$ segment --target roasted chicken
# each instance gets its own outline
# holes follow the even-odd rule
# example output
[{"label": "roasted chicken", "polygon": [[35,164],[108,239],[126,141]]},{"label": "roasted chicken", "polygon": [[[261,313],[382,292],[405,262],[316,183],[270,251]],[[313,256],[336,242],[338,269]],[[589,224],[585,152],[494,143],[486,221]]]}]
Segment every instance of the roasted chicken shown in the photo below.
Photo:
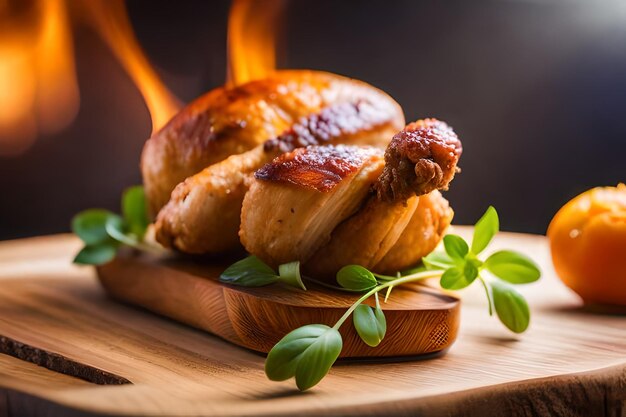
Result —
[{"label": "roasted chicken", "polygon": [[434,119],[425,119],[408,125],[394,137],[384,153],[378,149],[356,146],[312,146],[281,155],[256,172],[243,203],[240,234],[241,240],[246,249],[272,265],[297,260],[302,261],[305,272],[320,278],[333,279],[338,269],[347,264],[357,264],[382,272],[392,273],[413,265],[435,248],[452,218],[452,211],[438,190],[447,188],[457,169],[457,163],[462,151],[461,142],[449,126]]},{"label": "roasted chicken", "polygon": [[[305,141],[311,137],[306,133],[312,125],[326,123],[325,117],[350,117],[351,113],[332,114],[334,106],[351,104],[361,117],[379,119],[379,124],[389,129],[399,129],[404,122],[402,111],[399,105],[385,93],[365,83],[325,72],[301,70],[276,71],[271,77],[230,88],[224,87],[215,89],[188,105],[163,128],[147,141],[142,154],[141,167],[146,191],[151,210],[155,214],[166,204],[174,187],[188,177],[213,164],[233,155],[242,153],[281,135],[300,136],[296,141]],[[334,133],[332,123],[326,134],[320,130],[312,135],[318,139]],[[382,110],[385,114],[377,114]]]},{"label": "roasted chicken", "polygon": [[142,157],[142,170],[149,204],[153,212],[158,212],[155,229],[157,240],[165,246],[194,254],[219,253],[240,246],[238,235],[241,208],[248,185],[246,180],[258,169],[281,154],[304,146],[341,143],[386,147],[392,134],[404,124],[403,114],[397,103],[383,92],[364,83],[327,73],[308,71],[279,71],[269,78],[229,89],[222,88],[211,92],[190,105],[147,142]]}]

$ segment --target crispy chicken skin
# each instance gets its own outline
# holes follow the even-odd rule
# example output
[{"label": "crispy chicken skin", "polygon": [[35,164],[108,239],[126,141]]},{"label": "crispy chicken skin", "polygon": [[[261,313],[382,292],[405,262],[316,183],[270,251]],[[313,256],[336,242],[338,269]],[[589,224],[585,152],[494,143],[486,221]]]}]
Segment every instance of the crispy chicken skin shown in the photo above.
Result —
[{"label": "crispy chicken skin", "polygon": [[327,244],[319,248],[311,258],[304,265],[304,271],[311,276],[333,280],[335,272],[345,265],[355,264],[370,268],[374,268],[397,243],[415,212],[418,206],[419,198],[414,196],[403,202],[389,202],[380,200],[372,194],[363,207],[352,216],[340,224],[333,232]]},{"label": "crispy chicken skin", "polygon": [[[332,280],[337,270],[348,264],[358,264],[384,272],[396,272],[415,263],[435,247],[452,218],[452,212],[437,189],[447,189],[449,182],[453,179],[461,152],[461,143],[448,125],[433,119],[426,119],[408,125],[399,133],[394,136],[385,153],[384,167],[380,160],[363,159],[359,172],[366,172],[368,164],[376,163],[375,169],[368,173],[369,184],[364,184],[361,177],[355,175],[321,176],[327,180],[332,177],[332,188],[314,187],[309,183],[322,184],[315,174],[320,166],[334,166],[341,163],[323,147],[311,147],[281,156],[265,166],[255,174],[255,179],[244,200],[240,234],[242,242],[247,250],[274,265],[295,260],[301,260],[305,272],[322,279]],[[293,212],[289,210],[296,204],[305,204],[307,209]],[[355,152],[361,148],[345,147],[342,157],[349,158],[345,152]],[[352,210],[335,210],[338,203]],[[317,227],[309,227],[310,222],[315,222]],[[305,172],[307,180],[300,180]],[[335,205],[326,205],[331,199]],[[316,179],[309,182],[308,175]],[[358,192],[349,192],[354,187]]]},{"label": "crispy chicken skin", "polygon": [[339,223],[357,211],[371,190],[371,185],[381,173],[383,168],[383,152],[377,148],[338,145],[330,146],[300,148],[277,158],[256,173],[250,189],[244,198],[240,234],[241,242],[247,250],[274,266],[294,260],[305,262],[316,250],[330,240],[331,233]]},{"label": "crispy chicken skin", "polygon": [[266,159],[276,155],[272,153],[266,153],[261,145],[251,150],[238,155],[234,155],[209,167],[197,174],[186,179],[175,188],[168,203],[160,210],[155,223],[155,237],[163,246],[173,248],[186,253],[194,254],[217,253],[229,251],[240,247],[238,235],[242,201],[247,189],[245,179],[255,171]]},{"label": "crispy chicken skin", "polygon": [[391,274],[404,270],[415,265],[425,256],[435,249],[452,219],[453,212],[448,203],[437,189],[427,194],[410,197],[405,205],[400,202],[386,202],[371,197],[364,210],[359,212],[341,224],[333,233],[329,244],[321,248],[309,261],[305,266],[305,270],[309,275],[333,280],[337,270],[348,264],[357,264],[380,273]]},{"label": "crispy chicken skin", "polygon": [[[266,148],[279,147],[282,151],[303,143],[317,143],[331,137],[337,137],[333,126],[342,125],[344,130],[349,130],[351,121],[364,119],[377,120],[375,124],[384,135],[376,137],[370,136],[365,138],[373,142],[364,144],[380,143],[389,129],[399,129],[404,123],[403,114],[398,104],[385,93],[365,83],[328,73],[302,70],[276,71],[266,79],[254,81],[233,88],[224,87],[216,89],[199,98],[187,106],[166,125],[146,142],[141,156],[141,169],[149,207],[154,216],[168,201],[171,193],[177,184],[207,167],[231,156],[245,152],[273,139]],[[188,228],[194,225],[183,225]]]},{"label": "crispy chicken skin", "polygon": [[445,232],[452,220],[454,213],[448,202],[439,191],[435,190],[419,197],[419,203],[411,219],[395,244],[373,268],[380,273],[392,274],[398,271],[402,271],[415,265],[425,256],[434,250],[443,237]]},{"label": "crispy chicken skin", "polygon": [[238,235],[242,203],[247,189],[246,179],[255,171],[282,153],[303,146],[330,143],[353,143],[385,147],[397,124],[396,107],[388,101],[372,101],[361,97],[355,102],[345,102],[330,106],[317,113],[301,119],[280,136],[241,154],[231,156],[220,162],[212,165],[185,180],[175,188],[168,203],[159,212],[155,228],[157,240],[166,247],[172,247],[184,252],[198,254],[223,252],[240,246]]}]

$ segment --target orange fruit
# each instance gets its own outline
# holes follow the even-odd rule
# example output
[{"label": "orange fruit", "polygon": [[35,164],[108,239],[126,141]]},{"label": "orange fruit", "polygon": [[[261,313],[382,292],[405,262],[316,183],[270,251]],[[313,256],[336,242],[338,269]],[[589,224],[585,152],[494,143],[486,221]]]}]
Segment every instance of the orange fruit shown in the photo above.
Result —
[{"label": "orange fruit", "polygon": [[548,236],[555,270],[562,281],[579,295],[587,304],[608,304],[626,306],[626,185],[620,184],[616,187],[599,187],[586,191],[570,201],[559,210],[549,225]]}]

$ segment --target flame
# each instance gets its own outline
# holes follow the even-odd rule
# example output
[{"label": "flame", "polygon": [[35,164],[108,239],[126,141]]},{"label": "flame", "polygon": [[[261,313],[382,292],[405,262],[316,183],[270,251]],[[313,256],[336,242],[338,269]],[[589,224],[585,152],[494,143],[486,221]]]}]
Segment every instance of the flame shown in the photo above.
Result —
[{"label": "flame", "polygon": [[92,25],[107,44],[136,84],[143,96],[151,116],[153,132],[163,126],[180,108],[180,102],[163,84],[142,51],[134,35],[122,0],[93,0],[70,3],[66,0],[34,0],[25,4],[17,0],[0,0],[0,155],[18,155],[28,148],[38,135],[55,133],[66,127],[74,120],[79,108],[79,93],[76,76],[70,19],[77,12],[77,17]]},{"label": "flame", "polygon": [[[123,0],[88,0],[71,3],[72,9],[68,10],[69,0],[33,0],[25,5],[18,0],[0,0],[0,155],[16,155],[27,149],[38,135],[58,132],[73,122],[79,107],[79,94],[76,76],[69,12],[78,12],[78,17],[90,24],[102,38],[133,80],[143,96],[151,116],[153,132],[161,128],[181,107],[180,102],[163,84],[140,47],[134,35]],[[233,0],[229,18],[228,35],[228,84],[234,85],[267,76],[276,69],[276,55],[277,23],[285,6],[285,0]]]},{"label": "flame", "polygon": [[[2,30],[0,37],[0,110],[0,155],[15,155],[21,153],[30,146],[38,134],[43,133],[49,134],[57,132],[68,125],[78,112],[79,98],[74,65],[72,39],[68,23],[67,8],[64,0],[45,0],[34,4],[32,8],[14,7],[7,1],[0,2],[0,18]],[[9,18],[21,22],[33,23],[24,27],[17,27],[9,22]]]},{"label": "flame", "polygon": [[248,81],[265,77],[276,69],[276,54],[277,24],[285,5],[285,0],[233,0],[229,15],[228,28],[228,42],[227,46],[228,56],[227,85],[237,85]]},{"label": "flame", "polygon": [[134,34],[123,0],[90,0],[83,3],[90,21],[138,87],[145,101],[151,116],[153,133],[166,124],[181,107],[179,100],[165,87],[145,56]]}]

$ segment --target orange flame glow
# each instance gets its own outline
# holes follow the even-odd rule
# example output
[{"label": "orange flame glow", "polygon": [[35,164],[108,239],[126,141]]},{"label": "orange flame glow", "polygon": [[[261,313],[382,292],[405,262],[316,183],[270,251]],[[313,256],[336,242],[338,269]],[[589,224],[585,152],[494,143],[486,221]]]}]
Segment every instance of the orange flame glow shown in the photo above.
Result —
[{"label": "orange flame glow", "polygon": [[72,10],[68,10],[69,0],[35,0],[25,3],[18,1],[0,0],[0,156],[20,154],[30,146],[38,135],[58,132],[73,122],[79,107],[79,92],[76,78],[71,28],[69,15],[78,12],[77,17],[90,23],[107,44],[138,87],[143,96],[151,116],[153,132],[163,126],[180,108],[180,103],[163,84],[143,53],[134,35],[122,0],[92,0],[81,2],[71,2]]},{"label": "orange flame glow", "polygon": [[[16,13],[7,2],[0,3],[0,20],[2,28],[0,37],[0,155],[14,155],[20,153],[29,147],[39,133],[54,133],[67,126],[74,118],[78,110],[79,98],[74,67],[72,40],[68,22],[67,10],[64,0],[46,0],[25,11],[21,9]],[[33,24],[18,27],[10,22],[9,18]]]},{"label": "orange flame glow", "polygon": [[228,26],[228,56],[227,85],[237,85],[248,81],[265,77],[276,69],[276,45],[278,21],[284,8],[285,0],[233,0],[230,12]]},{"label": "orange flame glow", "polygon": [[173,115],[180,109],[182,103],[167,89],[151,66],[147,58],[144,54],[135,37],[129,20],[123,0],[90,0],[83,3],[91,22],[124,67],[141,92],[151,115],[153,133],[168,122]]},{"label": "orange flame glow", "polygon": [[[69,15],[76,16],[91,25],[102,38],[133,80],[143,96],[151,116],[153,132],[161,128],[181,107],[180,102],[163,84],[140,47],[134,35],[123,0],[88,0],[71,3],[67,0],[34,0],[24,3],[19,0],[0,0],[0,155],[16,155],[27,149],[38,135],[57,132],[70,124],[76,116],[79,106],[79,93],[76,78],[70,20]],[[286,4],[285,0],[233,0],[229,18],[228,35],[228,84],[234,85],[265,77],[276,69],[276,44],[278,21]]]}]

